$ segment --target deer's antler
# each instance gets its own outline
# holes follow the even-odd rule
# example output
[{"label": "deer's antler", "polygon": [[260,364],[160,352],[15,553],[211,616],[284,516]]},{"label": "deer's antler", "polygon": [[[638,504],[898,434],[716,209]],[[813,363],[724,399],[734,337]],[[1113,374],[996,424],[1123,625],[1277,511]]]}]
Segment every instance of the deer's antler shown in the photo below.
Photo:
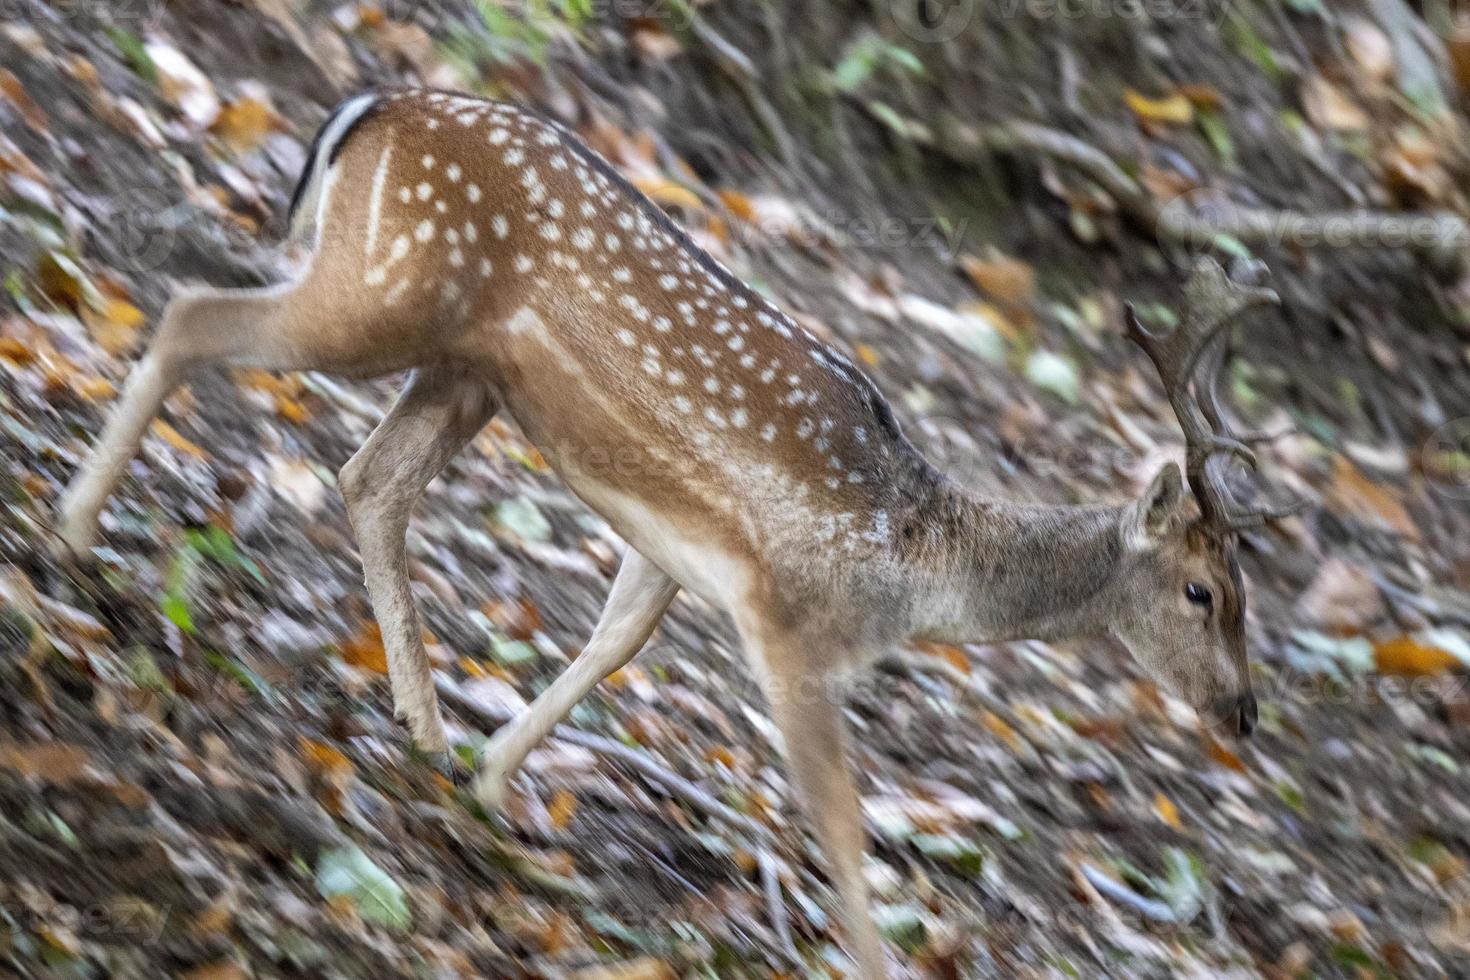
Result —
[{"label": "deer's antler", "polygon": [[1178,325],[1167,333],[1158,333],[1145,328],[1130,303],[1126,310],[1127,336],[1141,347],[1158,370],[1168,398],[1187,440],[1187,477],[1207,524],[1225,532],[1246,529],[1297,512],[1305,502],[1296,502],[1284,508],[1241,507],[1229,490],[1226,468],[1233,457],[1255,470],[1258,461],[1249,444],[1275,437],[1235,435],[1221,407],[1218,385],[1228,347],[1230,325],[1247,311],[1258,306],[1281,302],[1272,289],[1234,281],[1217,262],[1207,257],[1198,260],[1185,287],[1184,312]]}]

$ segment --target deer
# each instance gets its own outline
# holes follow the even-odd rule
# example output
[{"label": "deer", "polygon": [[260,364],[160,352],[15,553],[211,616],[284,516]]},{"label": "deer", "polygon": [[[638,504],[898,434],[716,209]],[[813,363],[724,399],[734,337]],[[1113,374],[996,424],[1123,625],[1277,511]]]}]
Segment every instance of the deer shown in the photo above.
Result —
[{"label": "deer", "polygon": [[489,740],[471,790],[493,812],[525,759],[597,684],[637,656],[681,589],[728,615],[780,733],[792,783],[825,858],[848,954],[865,980],[885,976],[885,949],[868,911],[863,814],[846,755],[845,680],[904,643],[1057,640],[1091,634],[1120,640],[1145,673],[1213,724],[1243,738],[1258,724],[1246,650],[1244,583],[1236,555],[1239,533],[1274,516],[1241,503],[1228,477],[1256,456],[1224,417],[1215,386],[1231,322],[1277,296],[1204,260],[1186,283],[1183,319],[1168,333],[1151,332],[1129,308],[1127,331],[1153,361],[1186,440],[1188,493],[1178,464],[1163,464],[1141,495],[1120,504],[1060,505],[987,499],[953,483],[912,445],[880,391],[845,355],[807,331],[718,262],[567,127],[524,107],[440,90],[401,88],[367,92],[341,103],[318,131],[290,208],[290,236],[309,245],[305,266],[275,285],[240,289],[185,287],[168,304],[97,443],[58,501],[57,534],[65,553],[84,558],[98,537],[101,512],[169,393],[208,367],[322,371],[353,378],[409,373],[393,407],[340,472],[339,483],[387,653],[393,707],[416,747],[439,760],[451,751],[409,581],[404,543],[412,509],[427,486],[497,413],[511,417],[575,496],[603,518],[628,546],[590,640],[563,674]]}]

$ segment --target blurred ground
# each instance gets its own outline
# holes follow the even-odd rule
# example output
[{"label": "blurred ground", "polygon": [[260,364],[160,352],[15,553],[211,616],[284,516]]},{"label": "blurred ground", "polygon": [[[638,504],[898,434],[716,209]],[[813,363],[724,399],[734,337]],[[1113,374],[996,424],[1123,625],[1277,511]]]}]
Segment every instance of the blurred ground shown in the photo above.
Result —
[{"label": "blurred ground", "polygon": [[[1470,976],[1470,341],[1463,248],[1394,241],[1380,224],[1319,241],[1281,220],[1261,234],[1161,234],[1169,213],[1225,221],[1264,208],[1466,215],[1465,92],[1470,52],[1449,5],[1273,3],[1149,5],[956,4],[924,19],[906,5],[819,4],[466,7],[450,4],[13,0],[0,13],[0,502],[0,963],[18,976],[817,976],[834,957],[820,870],[796,814],[762,705],[721,620],[682,598],[645,654],[573,714],[575,727],[608,736],[775,831],[784,910],[805,965],[783,961],[760,871],[762,843],[605,753],[556,742],[534,757],[505,819],[482,820],[462,794],[404,755],[334,473],[366,435],[393,386],[241,374],[204,380],[176,398],[110,509],[97,570],[63,570],[44,556],[50,510],[175,282],[261,283],[277,273],[283,208],[315,126],[340,96],[369,84],[411,80],[523,99],[572,125],[720,257],[869,369],[918,443],[985,491],[1046,500],[1123,499],[1181,448],[1165,401],[1118,329],[1123,299],[1166,321],[1191,252],[1251,253],[1266,261],[1286,304],[1251,325],[1229,380],[1241,411],[1267,428],[1298,427],[1264,453],[1272,480],[1313,500],[1310,511],[1245,541],[1262,731],[1248,745],[1220,745],[1106,643],[905,651],[857,688],[852,702],[883,922],[914,968],[936,976]],[[574,656],[599,611],[620,545],[565,493],[513,430],[497,422],[427,493],[409,542],[439,666],[489,718],[514,710]],[[994,134],[1017,119],[1055,127],[1115,161],[1123,181]],[[471,753],[484,718],[453,712]]]}]

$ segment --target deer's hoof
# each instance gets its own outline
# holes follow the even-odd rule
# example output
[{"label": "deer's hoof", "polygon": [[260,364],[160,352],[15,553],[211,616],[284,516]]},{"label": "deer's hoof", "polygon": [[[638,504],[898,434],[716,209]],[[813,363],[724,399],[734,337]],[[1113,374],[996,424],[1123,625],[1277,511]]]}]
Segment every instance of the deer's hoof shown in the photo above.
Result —
[{"label": "deer's hoof", "polygon": [[63,520],[56,530],[56,534],[51,540],[49,549],[53,558],[60,562],[69,563],[87,559],[95,542],[95,533],[92,528],[78,525],[72,522]]},{"label": "deer's hoof", "polygon": [[464,786],[470,781],[471,771],[454,752],[447,750],[435,752],[424,752],[425,760],[432,770],[447,780],[457,787]]}]

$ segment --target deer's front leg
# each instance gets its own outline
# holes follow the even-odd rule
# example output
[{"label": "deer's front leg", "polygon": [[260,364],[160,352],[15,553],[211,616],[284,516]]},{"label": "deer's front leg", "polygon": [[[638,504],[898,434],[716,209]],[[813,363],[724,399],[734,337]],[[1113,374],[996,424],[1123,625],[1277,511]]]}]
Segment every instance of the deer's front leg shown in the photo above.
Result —
[{"label": "deer's front leg", "polygon": [[366,442],[342,470],[338,481],[358,542],[371,603],[382,632],[396,713],[407,723],[415,744],[448,768],[449,749],[409,581],[406,554],[406,532],[412,507],[423,490],[454,455],[486,424],[497,409],[495,398],[484,385],[450,370],[416,371],[395,405]]},{"label": "deer's front leg", "polygon": [[503,800],[509,781],[528,755],[602,679],[629,662],[640,651],[679,589],[676,582],[640,553],[630,548],[626,553],[597,626],[582,653],[526,710],[496,732],[485,752],[481,771],[475,783],[475,793],[487,810],[497,810]]},{"label": "deer's front leg", "polygon": [[858,795],[847,761],[845,726],[842,719],[843,692],[830,675],[830,666],[839,661],[826,642],[796,635],[737,614],[747,651],[763,675],[772,717],[784,738],[786,759],[801,802],[827,863],[838,896],[847,950],[862,980],[884,980],[886,972],[882,941],[868,909],[869,895],[863,870],[866,841]]}]

